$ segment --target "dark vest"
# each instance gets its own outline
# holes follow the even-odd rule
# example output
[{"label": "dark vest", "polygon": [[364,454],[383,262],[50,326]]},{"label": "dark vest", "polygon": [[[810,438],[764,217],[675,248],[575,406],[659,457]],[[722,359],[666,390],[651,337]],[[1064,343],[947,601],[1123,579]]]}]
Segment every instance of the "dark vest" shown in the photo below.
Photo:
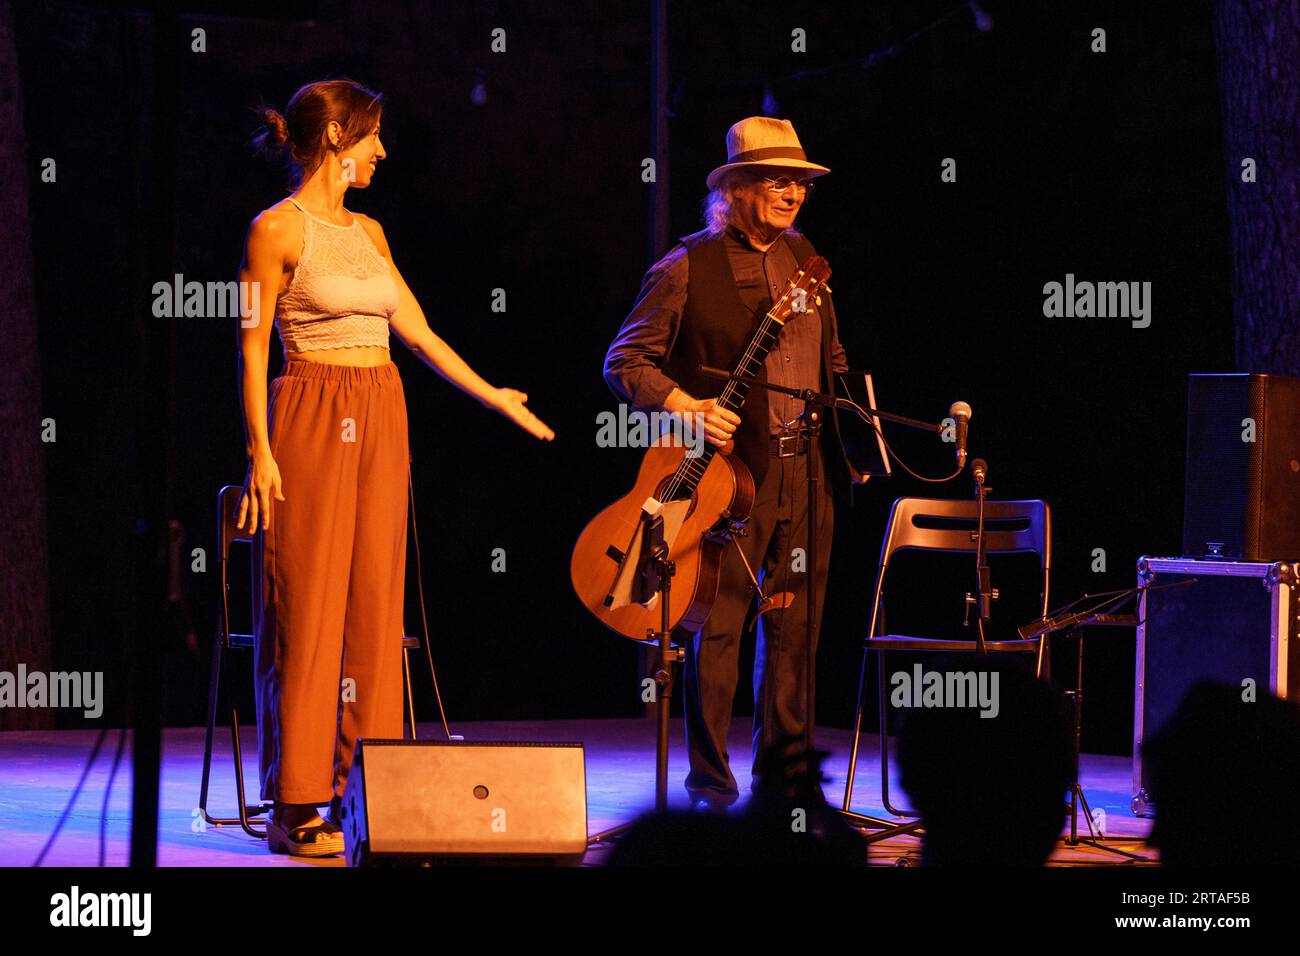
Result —
[{"label": "dark vest", "polygon": [[[682,319],[664,365],[664,372],[695,398],[717,398],[726,382],[701,375],[698,367],[704,364],[732,372],[763,317],[762,313],[751,316],[741,302],[722,237],[700,232],[680,239],[688,251],[688,289]],[[752,473],[757,487],[761,484],[771,458],[767,390],[752,387],[740,412],[741,423],[735,434],[735,453]],[[821,431],[821,449],[832,487],[841,492],[848,486],[847,462],[840,443],[838,422],[833,415]],[[834,312],[829,293],[823,292],[820,305],[822,365],[820,391],[832,391],[831,323]],[[811,243],[801,236],[785,235],[799,262],[816,253]],[[757,379],[765,381],[765,371],[760,368]]]}]

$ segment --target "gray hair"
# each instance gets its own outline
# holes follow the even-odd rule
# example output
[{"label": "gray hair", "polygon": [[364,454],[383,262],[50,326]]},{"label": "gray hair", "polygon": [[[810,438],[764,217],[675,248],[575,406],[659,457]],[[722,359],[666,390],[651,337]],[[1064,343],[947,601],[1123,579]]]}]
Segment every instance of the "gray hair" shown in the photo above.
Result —
[{"label": "gray hair", "polygon": [[[734,203],[732,192],[736,186],[745,184],[753,179],[753,173],[743,170],[732,170],[722,175],[716,186],[709,191],[702,203],[702,217],[707,233],[711,236],[720,235],[732,221]],[[794,224],[785,231],[796,236],[801,234]]]},{"label": "gray hair", "polygon": [[703,221],[709,236],[715,236],[721,234],[730,222],[733,208],[732,189],[742,179],[733,171],[723,174],[717,185],[710,190],[702,203]]}]

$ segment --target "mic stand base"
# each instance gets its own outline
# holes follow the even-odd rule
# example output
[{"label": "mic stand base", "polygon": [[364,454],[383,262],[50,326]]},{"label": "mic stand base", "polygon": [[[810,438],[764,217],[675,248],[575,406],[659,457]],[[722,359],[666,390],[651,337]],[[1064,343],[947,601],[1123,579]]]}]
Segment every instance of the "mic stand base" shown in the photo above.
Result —
[{"label": "mic stand base", "polygon": [[[672,581],[675,571],[675,562],[668,558],[668,546],[660,540],[656,543],[650,560],[660,583],[661,626],[659,631],[648,634],[648,639],[658,641],[658,665],[655,673],[657,730],[655,786],[655,813],[660,814],[666,812],[669,757],[669,727],[670,705],[675,683],[674,667],[684,659],[684,651],[679,647],[674,647],[671,642],[670,601]],[[607,842],[621,834],[632,826],[633,822],[629,821],[589,836],[588,846]]]}]

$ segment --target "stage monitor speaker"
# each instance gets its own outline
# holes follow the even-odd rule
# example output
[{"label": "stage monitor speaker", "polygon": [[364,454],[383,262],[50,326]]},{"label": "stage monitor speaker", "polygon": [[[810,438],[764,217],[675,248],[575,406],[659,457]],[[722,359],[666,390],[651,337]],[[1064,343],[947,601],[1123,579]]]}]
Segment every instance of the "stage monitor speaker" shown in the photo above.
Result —
[{"label": "stage monitor speaker", "polygon": [[342,802],[341,815],[348,865],[455,863],[575,864],[581,861],[587,846],[585,755],[582,743],[476,742],[434,742],[373,739],[360,741]]},{"label": "stage monitor speaker", "polygon": [[1183,551],[1185,557],[1265,562],[1300,559],[1300,379],[1266,374],[1193,374],[1189,376]]}]

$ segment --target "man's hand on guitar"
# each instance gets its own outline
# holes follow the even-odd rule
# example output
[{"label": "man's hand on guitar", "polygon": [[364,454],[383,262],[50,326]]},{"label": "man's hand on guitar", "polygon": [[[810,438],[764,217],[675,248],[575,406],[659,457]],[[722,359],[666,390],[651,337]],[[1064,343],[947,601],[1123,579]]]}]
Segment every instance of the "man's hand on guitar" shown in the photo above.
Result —
[{"label": "man's hand on guitar", "polygon": [[740,422],[739,414],[718,405],[716,399],[706,399],[693,401],[692,413],[703,415],[706,437],[709,442],[723,448],[731,441]]},{"label": "man's hand on guitar", "polygon": [[716,399],[695,399],[680,389],[674,388],[665,401],[664,408],[668,413],[689,416],[702,416],[707,440],[715,446],[724,447],[730,442],[740,422],[739,414],[718,405]]},{"label": "man's hand on guitar", "polygon": [[554,432],[539,418],[526,408],[527,394],[511,388],[499,388],[488,404],[492,408],[511,420],[537,438],[549,441],[554,439]]}]

